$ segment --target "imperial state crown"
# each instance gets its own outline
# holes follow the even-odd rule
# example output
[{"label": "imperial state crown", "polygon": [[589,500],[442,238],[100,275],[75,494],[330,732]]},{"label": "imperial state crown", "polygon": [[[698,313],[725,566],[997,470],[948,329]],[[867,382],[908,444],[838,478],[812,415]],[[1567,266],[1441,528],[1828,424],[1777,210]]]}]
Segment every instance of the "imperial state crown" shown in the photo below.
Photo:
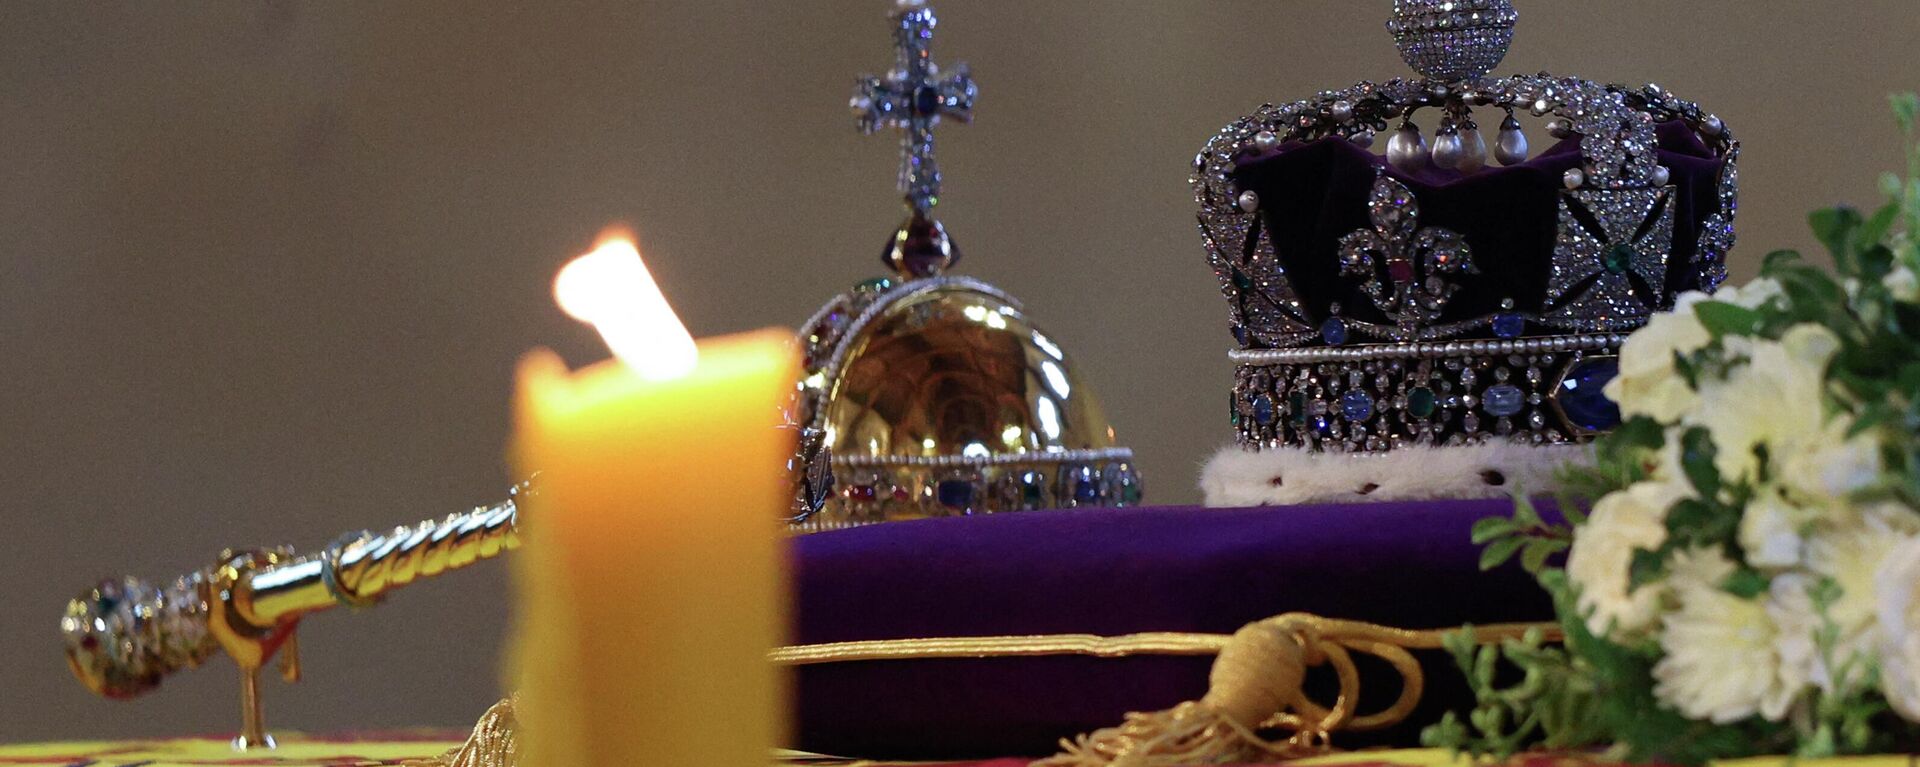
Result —
[{"label": "imperial state crown", "polygon": [[859,128],[867,134],[891,127],[904,132],[899,183],[909,215],[887,242],[881,256],[894,275],[871,279],[828,301],[800,330],[805,366],[791,417],[801,445],[791,464],[796,493],[791,526],[805,532],[890,520],[1048,508],[1136,505],[1142,485],[1130,450],[1117,445],[1110,423],[1060,345],[1035,325],[1017,299],[984,282],[946,273],[960,255],[932,211],[939,201],[941,175],[935,162],[933,128],[946,118],[970,121],[977,90],[964,63],[942,72],[929,52],[936,16],[924,3],[908,1],[891,13],[897,61],[886,75],[860,78],[851,103]]},{"label": "imperial state crown", "polygon": [[[1219,454],[1203,479],[1210,501],[1229,503],[1322,500],[1359,494],[1474,494],[1512,478],[1547,474],[1567,451],[1520,451],[1583,442],[1617,424],[1619,412],[1599,391],[1616,370],[1614,355],[1624,336],[1687,290],[1710,291],[1724,279],[1736,202],[1738,144],[1721,120],[1656,85],[1634,88],[1542,74],[1487,78],[1505,54],[1517,16],[1508,0],[1396,0],[1388,29],[1406,62],[1423,77],[1358,84],[1287,104],[1264,106],[1212,136],[1196,159],[1192,180],[1207,257],[1229,305],[1236,369],[1228,416],[1239,447]],[[1329,468],[1359,463],[1318,460],[1330,453],[1390,454],[1403,450],[1421,457],[1371,463],[1356,476]],[[1556,144],[1531,155],[1522,115],[1545,119]],[[1479,119],[1498,118],[1491,165]],[[1471,454],[1470,466],[1421,468],[1407,461],[1453,461]],[[1464,471],[1464,487],[1451,487],[1444,471]],[[1430,145],[1415,120],[1435,120]],[[1380,136],[1388,136],[1384,155],[1370,150]]]}]

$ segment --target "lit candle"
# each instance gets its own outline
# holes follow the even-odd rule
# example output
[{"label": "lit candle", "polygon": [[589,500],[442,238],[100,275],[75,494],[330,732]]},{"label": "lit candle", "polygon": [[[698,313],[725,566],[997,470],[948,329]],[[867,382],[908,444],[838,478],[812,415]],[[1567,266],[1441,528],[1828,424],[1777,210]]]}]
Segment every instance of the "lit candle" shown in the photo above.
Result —
[{"label": "lit candle", "polygon": [[762,766],[785,734],[787,689],[766,653],[784,640],[786,609],[778,521],[788,502],[784,463],[793,448],[791,434],[776,427],[798,370],[792,332],[773,329],[694,342],[672,312],[630,240],[614,236],[563,269],[554,286],[562,308],[598,329],[617,358],[571,373],[553,352],[535,349],[520,364],[511,462],[522,477],[538,472],[515,565],[517,593],[510,682],[518,687],[528,765]]}]

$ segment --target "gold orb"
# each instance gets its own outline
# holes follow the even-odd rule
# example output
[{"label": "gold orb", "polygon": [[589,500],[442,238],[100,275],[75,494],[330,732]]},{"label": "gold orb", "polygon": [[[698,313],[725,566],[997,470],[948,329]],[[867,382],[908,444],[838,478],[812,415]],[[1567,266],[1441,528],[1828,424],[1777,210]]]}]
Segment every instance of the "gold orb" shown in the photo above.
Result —
[{"label": "gold orb", "polygon": [[808,531],[894,520],[1084,506],[1127,506],[1140,501],[1140,478],[1130,450],[1117,446],[1111,424],[1062,348],[1032,322],[1016,299],[984,282],[962,277],[934,277],[908,281],[872,280],[832,300],[808,322],[800,335],[807,357],[793,419],[804,435],[794,466],[796,498],[793,526]]}]

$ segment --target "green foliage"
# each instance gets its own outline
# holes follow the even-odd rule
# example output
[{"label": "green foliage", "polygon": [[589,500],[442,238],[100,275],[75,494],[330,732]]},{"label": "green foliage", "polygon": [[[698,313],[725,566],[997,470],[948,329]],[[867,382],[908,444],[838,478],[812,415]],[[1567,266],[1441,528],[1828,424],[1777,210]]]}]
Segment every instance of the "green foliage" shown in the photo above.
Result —
[{"label": "green foliage", "polygon": [[[1472,688],[1477,703],[1464,719],[1452,711],[1422,733],[1423,745],[1448,749],[1480,759],[1503,759],[1528,748],[1573,749],[1617,745],[1624,760],[1640,762],[1657,760],[1675,764],[1699,764],[1709,760],[1776,752],[1791,745],[1790,733],[1781,725],[1754,723],[1725,727],[1689,720],[1658,703],[1653,694],[1652,668],[1655,658],[1651,649],[1626,647],[1595,637],[1577,615],[1573,591],[1561,570],[1545,570],[1539,580],[1553,597],[1566,640],[1558,647],[1546,644],[1538,631],[1493,647],[1476,645],[1466,630],[1450,635],[1445,645]],[[1498,671],[1503,665],[1517,671],[1520,681],[1502,687]]]},{"label": "green foliage", "polygon": [[1695,305],[1695,312],[1702,324],[1715,340],[1729,335],[1740,336],[1750,336],[1758,334],[1762,328],[1763,316],[1760,311],[1726,303],[1708,301]]},{"label": "green foliage", "polygon": [[[1553,557],[1567,550],[1584,518],[1581,505],[1649,478],[1669,435],[1661,423],[1635,416],[1595,443],[1593,465],[1562,472],[1561,522],[1547,522],[1529,500],[1517,496],[1513,516],[1483,519],[1473,527],[1472,540],[1483,547],[1483,570],[1518,559],[1552,597],[1564,641],[1555,645],[1536,632],[1497,645],[1479,646],[1466,631],[1450,636],[1445,647],[1469,682],[1477,703],[1465,714],[1451,714],[1422,733],[1423,743],[1482,758],[1503,758],[1529,748],[1567,749],[1612,746],[1612,754],[1628,761],[1689,765],[1750,755],[1787,753],[1813,757],[1912,747],[1920,731],[1892,715],[1876,691],[1877,667],[1840,654],[1840,633],[1827,613],[1840,591],[1830,579],[1814,585],[1809,593],[1825,625],[1814,637],[1835,687],[1810,694],[1805,707],[1782,723],[1755,718],[1719,725],[1689,719],[1658,701],[1652,672],[1662,653],[1652,640],[1596,635],[1578,608],[1574,585]],[[1676,371],[1691,384],[1723,375],[1739,338],[1778,339],[1796,324],[1815,323],[1831,331],[1841,342],[1827,370],[1824,407],[1854,418],[1850,436],[1870,435],[1881,450],[1884,478],[1855,500],[1892,499],[1920,509],[1920,303],[1915,275],[1920,273],[1920,98],[1911,93],[1892,96],[1891,109],[1905,139],[1905,168],[1880,179],[1888,203],[1867,214],[1844,206],[1813,212],[1807,222],[1833,262],[1830,272],[1789,250],[1767,254],[1760,273],[1780,286],[1780,295],[1753,308],[1715,301],[1696,303],[1693,311],[1712,339],[1706,348],[1675,356]],[[1765,598],[1772,577],[1747,563],[1737,542],[1739,521],[1771,461],[1757,451],[1762,477],[1723,478],[1715,463],[1719,448],[1706,428],[1675,429],[1681,473],[1696,494],[1666,509],[1667,538],[1658,548],[1634,551],[1626,574],[1633,589],[1664,581],[1675,551],[1701,546],[1721,549],[1735,565],[1719,588],[1742,599]]]},{"label": "green foliage", "polygon": [[1515,493],[1515,514],[1511,517],[1490,517],[1477,521],[1472,530],[1473,542],[1484,545],[1479,565],[1483,571],[1500,566],[1519,554],[1523,569],[1537,575],[1545,569],[1550,558],[1570,548],[1572,537],[1572,523],[1548,522],[1541,516],[1530,498],[1521,493]]},{"label": "green foliage", "polygon": [[1592,465],[1569,465],[1558,473],[1559,486],[1567,496],[1559,500],[1558,507],[1571,523],[1580,524],[1578,499],[1593,499],[1624,488],[1647,477],[1654,456],[1664,443],[1665,436],[1659,424],[1646,416],[1636,416],[1627,419],[1604,439],[1595,443],[1595,460]]},{"label": "green foliage", "polygon": [[1717,451],[1710,434],[1704,427],[1695,427],[1688,430],[1682,435],[1680,456],[1682,469],[1687,479],[1704,498],[1716,498],[1721,488],[1721,479],[1714,462]]}]

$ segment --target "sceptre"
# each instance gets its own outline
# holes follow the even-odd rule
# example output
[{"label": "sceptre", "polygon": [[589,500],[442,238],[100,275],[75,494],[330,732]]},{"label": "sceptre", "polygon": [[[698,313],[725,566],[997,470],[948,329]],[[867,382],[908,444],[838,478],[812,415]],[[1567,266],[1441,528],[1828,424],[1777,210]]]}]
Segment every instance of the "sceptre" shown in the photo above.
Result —
[{"label": "sceptre", "polygon": [[464,567],[518,547],[518,503],[531,485],[521,482],[501,502],[379,533],[363,531],[343,536],[317,552],[302,555],[286,548],[223,551],[213,566],[183,575],[163,587],[131,577],[104,580],[69,603],[60,624],[70,670],[91,690],[107,698],[132,698],[153,689],[174,672],[195,667],[223,651],[241,668],[242,727],[235,748],[274,747],[266,728],[258,683],[260,668],[277,657],[283,679],[297,681],[301,672],[295,632],[301,617],[337,607],[361,608],[414,581]]}]

